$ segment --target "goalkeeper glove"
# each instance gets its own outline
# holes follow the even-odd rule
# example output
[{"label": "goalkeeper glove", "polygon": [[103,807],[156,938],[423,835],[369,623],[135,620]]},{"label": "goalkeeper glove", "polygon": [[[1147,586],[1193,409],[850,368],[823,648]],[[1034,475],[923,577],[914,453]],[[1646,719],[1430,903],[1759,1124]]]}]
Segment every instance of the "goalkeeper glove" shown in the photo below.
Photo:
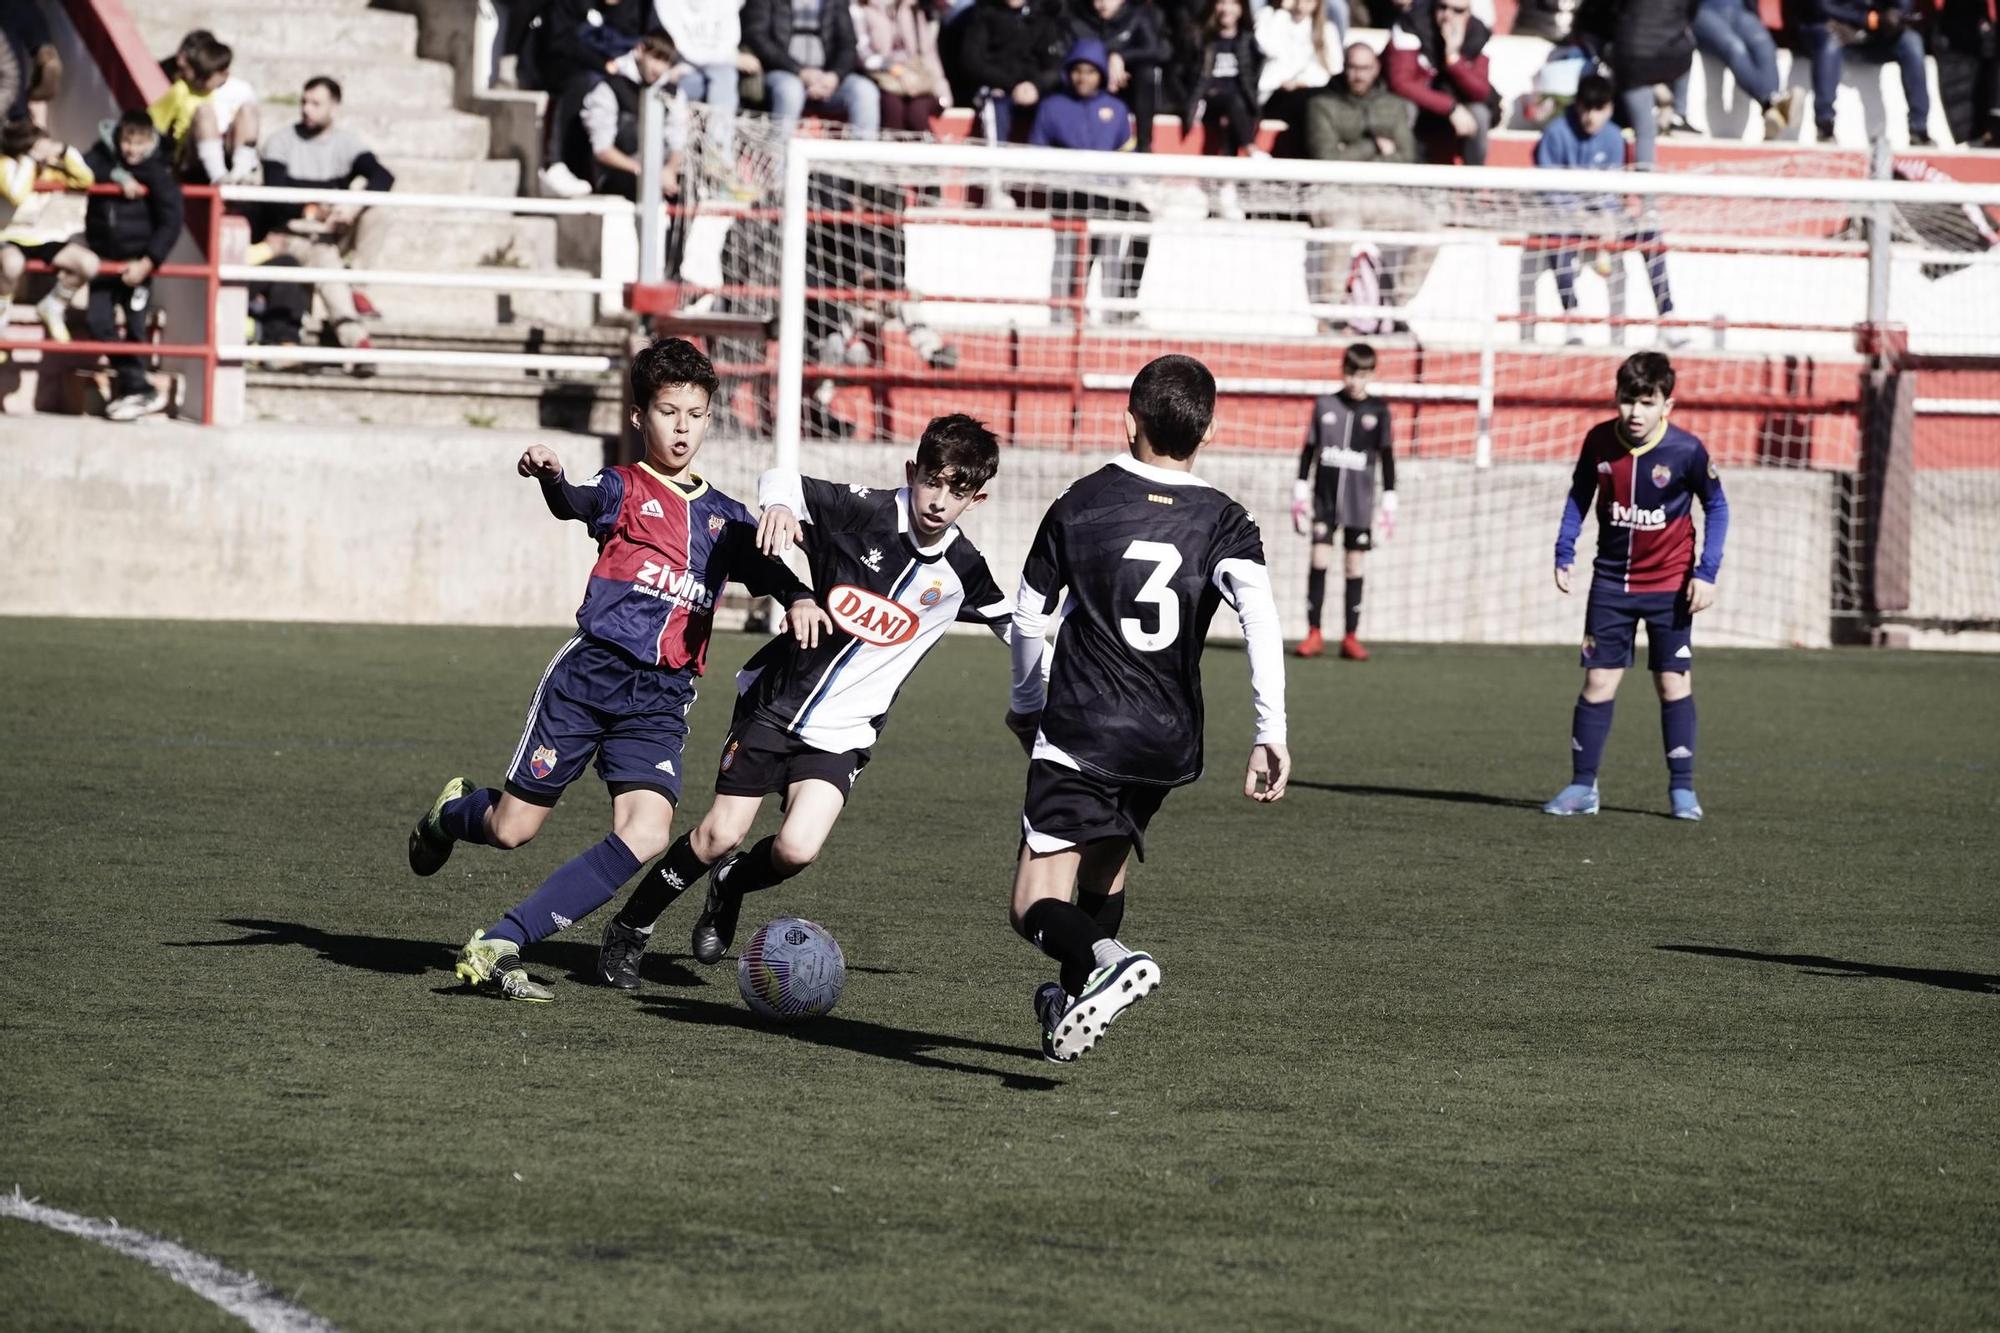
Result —
[{"label": "goalkeeper glove", "polygon": [[1291,510],[1292,522],[1296,533],[1303,535],[1309,530],[1310,485],[1304,478],[1295,480]]},{"label": "goalkeeper glove", "polygon": [[1379,527],[1382,540],[1389,540],[1394,537],[1398,505],[1396,491],[1387,491],[1381,496],[1380,507]]}]

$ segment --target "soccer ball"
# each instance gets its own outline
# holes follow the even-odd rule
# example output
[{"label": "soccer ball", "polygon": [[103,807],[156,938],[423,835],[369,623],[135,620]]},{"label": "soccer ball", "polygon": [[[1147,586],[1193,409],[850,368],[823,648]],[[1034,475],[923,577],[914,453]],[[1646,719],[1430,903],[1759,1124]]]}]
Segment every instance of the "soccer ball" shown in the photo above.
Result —
[{"label": "soccer ball", "polygon": [[802,918],[786,917],[771,921],[757,930],[739,956],[738,978],[741,995],[751,1009],[766,1018],[788,1023],[829,1013],[840,996],[845,981],[845,958],[837,941],[823,928]]}]

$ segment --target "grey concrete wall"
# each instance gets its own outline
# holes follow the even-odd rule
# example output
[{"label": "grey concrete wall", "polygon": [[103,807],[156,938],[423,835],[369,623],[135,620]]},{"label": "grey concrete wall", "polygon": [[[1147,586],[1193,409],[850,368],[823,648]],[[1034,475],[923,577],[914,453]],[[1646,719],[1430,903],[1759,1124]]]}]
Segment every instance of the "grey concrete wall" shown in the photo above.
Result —
[{"label": "grey concrete wall", "polygon": [[[551,433],[264,424],[206,431],[165,423],[137,426],[84,421],[8,425],[1,446],[11,478],[0,501],[0,537],[8,554],[0,613],[553,625],[570,619],[595,552],[577,527],[549,519],[535,486],[512,471],[521,450],[539,440],[558,450],[574,476],[592,471],[602,459],[593,443]],[[1371,557],[1364,631],[1374,639],[1565,643],[1581,636],[1582,589],[1566,600],[1549,583],[1550,554],[1567,471],[1557,464],[1475,470],[1414,459],[1401,468],[1402,531]],[[1833,494],[1824,475],[1742,470],[1726,474],[1734,521],[1718,606],[1701,627],[1705,643],[1825,645]],[[1109,454],[1009,450],[988,501],[966,523],[1003,586],[1011,586],[1042,509],[1063,486]],[[1301,634],[1308,545],[1288,527],[1292,460],[1277,454],[1217,454],[1203,460],[1202,474],[1242,499],[1263,524],[1288,634]],[[813,474],[889,486],[900,484],[904,451],[883,446],[808,442],[802,464]],[[699,468],[715,484],[749,502],[771,452],[768,442],[711,438]],[[1328,608],[1337,625],[1340,576],[1334,574]],[[1217,631],[1235,630],[1225,612]]]}]

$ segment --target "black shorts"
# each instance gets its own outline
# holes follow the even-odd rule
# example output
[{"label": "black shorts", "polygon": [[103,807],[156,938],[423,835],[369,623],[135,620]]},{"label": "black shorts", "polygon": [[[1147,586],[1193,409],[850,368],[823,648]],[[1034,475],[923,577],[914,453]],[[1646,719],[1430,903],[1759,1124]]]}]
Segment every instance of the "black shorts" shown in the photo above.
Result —
[{"label": "black shorts", "polygon": [[37,244],[24,244],[17,242],[4,242],[21,251],[27,260],[48,263],[53,263],[56,257],[69,243],[65,241],[53,241]]},{"label": "black shorts", "polygon": [[[1331,544],[1333,531],[1339,526],[1335,521],[1329,506],[1325,509],[1316,509],[1312,526],[1311,537],[1314,544]],[[1344,548],[1348,551],[1367,551],[1372,549],[1372,528],[1342,528]]]},{"label": "black shorts", "polygon": [[1120,783],[1044,760],[1031,760],[1023,812],[1023,839],[1033,852],[1050,853],[1110,838],[1128,839],[1139,859],[1144,860],[1144,838],[1148,825],[1171,788],[1146,783]]},{"label": "black shorts", "polygon": [[819,780],[832,784],[846,798],[872,754],[867,748],[835,753],[813,748],[795,736],[765,722],[752,718],[738,720],[723,744],[715,787],[716,794],[759,797],[772,793],[787,794],[792,785],[803,780]]}]

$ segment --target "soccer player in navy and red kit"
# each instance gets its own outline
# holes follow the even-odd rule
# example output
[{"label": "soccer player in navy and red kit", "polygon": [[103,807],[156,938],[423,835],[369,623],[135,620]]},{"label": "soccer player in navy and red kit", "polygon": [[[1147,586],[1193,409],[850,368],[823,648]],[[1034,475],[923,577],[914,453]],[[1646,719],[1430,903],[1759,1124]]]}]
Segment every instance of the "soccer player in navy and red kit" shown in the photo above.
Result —
[{"label": "soccer player in navy and red kit", "polygon": [[[1555,549],[1555,583],[1569,594],[1576,543],[1587,507],[1595,506],[1600,533],[1580,658],[1586,678],[1573,715],[1571,782],[1542,808],[1554,816],[1598,813],[1597,777],[1618,686],[1632,658],[1636,625],[1643,620],[1647,626],[1648,660],[1660,698],[1671,813],[1677,819],[1700,820],[1703,813],[1692,784],[1697,720],[1690,676],[1692,616],[1712,606],[1728,523],[1728,506],[1716,471],[1701,440],[1668,422],[1677,377],[1666,355],[1644,351],[1625,360],[1617,375],[1618,417],[1588,432],[1574,473]],[[1698,499],[1705,516],[1698,559],[1692,509]]]},{"label": "soccer player in navy and red kit", "polygon": [[729,580],[784,601],[800,641],[814,641],[827,623],[806,586],[783,565],[756,550],[756,522],[742,504],[708,486],[691,469],[706,432],[717,377],[707,357],[682,339],[658,339],[631,366],[635,422],[645,438],[646,459],[571,484],[551,450],[534,445],[519,460],[520,473],[538,479],[552,515],[585,523],[600,549],[577,620],[580,632],[562,646],[543,674],[501,792],[454,778],[409,837],[409,862],[417,875],[435,874],[459,840],[511,850],[533,839],[562,792],[593,760],[613,799],[613,830],[603,841],[559,868],[530,895],[472,938],[457,956],[456,975],[474,986],[492,986],[511,999],[546,1002],[554,996],[521,968],[520,949],[572,924],[609,900],[640,866],[666,849],[679,796],[686,720],[706,658],[715,600]]}]

